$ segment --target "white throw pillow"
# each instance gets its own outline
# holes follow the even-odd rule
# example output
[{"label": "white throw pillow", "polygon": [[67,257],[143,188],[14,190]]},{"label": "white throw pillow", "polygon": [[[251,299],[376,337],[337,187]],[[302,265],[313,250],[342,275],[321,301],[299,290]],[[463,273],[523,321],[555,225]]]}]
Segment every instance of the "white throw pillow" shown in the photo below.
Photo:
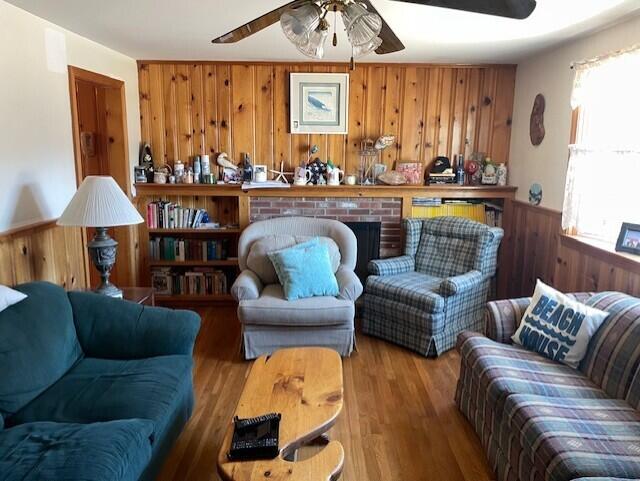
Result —
[{"label": "white throw pillow", "polygon": [[0,284],[0,312],[13,305],[21,301],[27,297],[27,295],[23,293]]},{"label": "white throw pillow", "polygon": [[607,317],[608,313],[585,305],[557,291],[538,280],[535,291],[530,305],[525,312],[521,324],[512,338],[514,342],[555,361],[561,362],[576,369],[585,355],[590,339]]}]

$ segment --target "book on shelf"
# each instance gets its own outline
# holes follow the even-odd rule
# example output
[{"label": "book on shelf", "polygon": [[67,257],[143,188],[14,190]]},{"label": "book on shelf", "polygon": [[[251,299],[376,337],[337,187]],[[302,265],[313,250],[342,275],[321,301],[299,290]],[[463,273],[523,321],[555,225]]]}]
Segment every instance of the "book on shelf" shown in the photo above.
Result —
[{"label": "book on shelf", "polygon": [[503,221],[503,208],[496,204],[488,202],[484,203],[485,211],[485,223],[491,227],[502,227]]},{"label": "book on shelf", "polygon": [[203,222],[208,221],[207,211],[204,209],[184,208],[177,204],[164,201],[155,201],[147,204],[147,227],[151,229],[171,229],[198,228],[202,226]]},{"label": "book on shelf", "polygon": [[157,261],[175,261],[179,262],[190,261],[206,261],[227,260],[229,252],[229,239],[207,240],[178,238],[170,237],[156,237],[149,240],[149,259]]},{"label": "book on shelf", "polygon": [[228,293],[228,281],[225,272],[211,268],[195,268],[191,270],[183,272],[179,272],[166,267],[152,269],[152,284],[158,295],[171,295],[175,296],[184,295],[222,295]]}]

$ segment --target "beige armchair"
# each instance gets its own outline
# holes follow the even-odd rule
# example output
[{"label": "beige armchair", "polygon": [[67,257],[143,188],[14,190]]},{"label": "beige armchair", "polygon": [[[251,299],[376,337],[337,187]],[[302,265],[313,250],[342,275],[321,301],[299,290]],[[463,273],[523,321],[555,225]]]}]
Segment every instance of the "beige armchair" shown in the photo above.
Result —
[{"label": "beige armchair", "polygon": [[[238,316],[242,326],[243,349],[247,359],[252,359],[264,354],[269,354],[280,348],[299,346],[319,346],[332,348],[344,356],[349,356],[353,350],[355,339],[354,326],[355,302],[362,293],[363,287],[354,271],[357,254],[356,238],[352,231],[342,223],[334,220],[298,217],[285,217],[252,223],[240,236],[238,248],[239,265],[241,272],[231,289],[232,294],[239,303]],[[292,246],[317,236],[328,248],[340,291],[337,297],[316,297],[287,301],[284,297],[282,287],[267,254],[272,251]]]}]

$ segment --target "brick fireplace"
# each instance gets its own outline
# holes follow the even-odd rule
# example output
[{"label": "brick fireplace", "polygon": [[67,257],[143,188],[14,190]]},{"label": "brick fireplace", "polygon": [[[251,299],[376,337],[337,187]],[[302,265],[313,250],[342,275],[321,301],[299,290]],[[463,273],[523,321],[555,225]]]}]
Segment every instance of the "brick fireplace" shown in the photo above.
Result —
[{"label": "brick fireplace", "polygon": [[401,210],[402,202],[400,198],[349,198],[327,197],[253,197],[250,204],[250,222],[272,218],[287,216],[303,216],[335,219],[344,222],[381,222],[380,255],[384,257],[399,255],[401,251]]}]

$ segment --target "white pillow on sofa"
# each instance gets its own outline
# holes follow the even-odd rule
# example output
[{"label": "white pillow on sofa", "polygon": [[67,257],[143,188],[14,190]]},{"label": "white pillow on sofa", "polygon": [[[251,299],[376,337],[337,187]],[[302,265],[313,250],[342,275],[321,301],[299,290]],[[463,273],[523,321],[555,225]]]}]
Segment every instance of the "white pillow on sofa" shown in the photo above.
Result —
[{"label": "white pillow on sofa", "polygon": [[27,295],[23,293],[0,284],[0,312],[13,305],[21,301],[27,297]]},{"label": "white pillow on sofa", "polygon": [[591,338],[607,317],[608,313],[585,305],[548,286],[538,279],[536,287],[531,303],[525,312],[519,327],[512,338],[515,343],[551,359],[568,365],[576,369],[586,354],[588,345]]}]

